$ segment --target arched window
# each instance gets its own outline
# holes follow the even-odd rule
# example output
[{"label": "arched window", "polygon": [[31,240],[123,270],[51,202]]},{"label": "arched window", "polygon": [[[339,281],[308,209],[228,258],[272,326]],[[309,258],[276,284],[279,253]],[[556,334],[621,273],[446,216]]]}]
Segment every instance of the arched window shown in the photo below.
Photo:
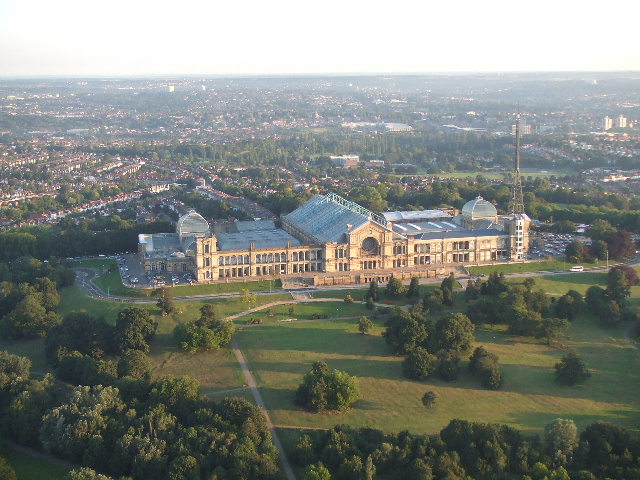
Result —
[{"label": "arched window", "polygon": [[280,262],[280,254],[278,253],[276,253],[274,257],[274,261],[276,262]]},{"label": "arched window", "polygon": [[263,254],[262,257],[262,263],[267,263],[267,254]]},{"label": "arched window", "polygon": [[187,272],[187,270],[188,268],[186,263],[183,263],[182,266],[182,270],[183,272]]},{"label": "arched window", "polygon": [[282,252],[281,255],[281,261],[284,262],[288,259],[285,257],[287,257],[285,252]]},{"label": "arched window", "polygon": [[268,262],[271,263],[274,261],[274,257],[272,253],[271,252],[268,256]]},{"label": "arched window", "polygon": [[244,259],[244,263],[247,264],[251,263],[250,262],[250,259],[249,255],[245,255]]},{"label": "arched window", "polygon": [[220,266],[224,265],[224,257],[219,257],[219,264]]},{"label": "arched window", "polygon": [[258,253],[256,256],[256,263],[260,263],[261,261],[261,257]]},{"label": "arched window", "polygon": [[236,265],[237,263],[237,259],[235,255],[234,255],[232,256],[231,257],[231,265]]},{"label": "arched window", "polygon": [[292,259],[294,261],[298,261],[298,254],[297,252],[293,252]]}]

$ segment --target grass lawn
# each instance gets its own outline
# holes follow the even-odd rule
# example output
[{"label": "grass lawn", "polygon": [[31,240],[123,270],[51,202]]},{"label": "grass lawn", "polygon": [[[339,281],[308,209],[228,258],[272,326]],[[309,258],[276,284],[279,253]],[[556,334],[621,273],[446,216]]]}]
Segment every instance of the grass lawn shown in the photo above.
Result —
[{"label": "grass lawn", "polygon": [[39,480],[43,479],[52,480],[64,480],[68,478],[69,469],[48,461],[14,450],[7,446],[3,451],[2,454],[14,469],[19,480]]},{"label": "grass lawn", "polygon": [[[326,316],[328,318],[335,318],[349,316],[357,319],[361,315],[370,315],[371,311],[367,310],[363,303],[354,303],[348,304],[343,301],[336,302],[328,301],[324,302],[306,302],[294,304],[287,303],[266,308],[259,312],[255,312],[238,317],[236,321],[241,324],[245,323],[250,318],[258,318],[264,323],[277,323],[284,319],[294,318],[298,320],[310,320],[312,315]],[[270,309],[272,312],[272,317],[267,313]],[[289,313],[292,307],[294,313]]]},{"label": "grass lawn", "polygon": [[[524,273],[529,272],[552,271],[568,271],[574,264],[559,260],[554,260],[550,261],[540,261],[520,263],[515,262],[502,264],[475,266],[470,266],[467,268],[471,276],[483,274],[488,275],[496,271],[499,273],[510,274]],[[585,269],[606,266],[606,261],[600,261],[596,263],[584,265]]]},{"label": "grass lawn", "polygon": [[[599,418],[628,428],[637,426],[640,419],[640,401],[637,394],[639,354],[624,341],[621,330],[603,330],[590,318],[582,319],[571,325],[569,347],[577,348],[588,367],[593,368],[593,376],[584,386],[562,387],[554,382],[553,366],[567,350],[549,347],[536,341],[511,337],[499,329],[482,328],[477,331],[477,345],[482,345],[500,358],[499,363],[505,377],[505,387],[499,391],[483,390],[475,379],[465,373],[454,383],[432,380],[417,382],[404,379],[401,374],[402,358],[389,355],[383,337],[381,320],[376,321],[372,334],[362,335],[357,332],[357,318],[248,328],[237,333],[237,339],[246,356],[275,424],[283,427],[330,428],[339,423],[360,427],[366,426],[394,432],[406,429],[415,433],[436,433],[454,417],[473,421],[503,423],[519,429],[540,432],[547,423],[558,417],[572,418],[581,428]],[[364,398],[351,410],[342,414],[310,414],[294,406],[293,397],[302,377],[316,360],[325,360],[330,367],[345,371],[358,377]],[[428,389],[437,393],[436,408],[429,410],[422,406],[421,397]],[[464,372],[469,361],[463,360],[461,365]]]}]

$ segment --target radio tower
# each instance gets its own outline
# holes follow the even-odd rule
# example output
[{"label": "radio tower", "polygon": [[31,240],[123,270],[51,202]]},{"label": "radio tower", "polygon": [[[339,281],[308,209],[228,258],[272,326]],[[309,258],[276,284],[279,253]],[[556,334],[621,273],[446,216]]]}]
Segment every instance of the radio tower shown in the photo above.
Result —
[{"label": "radio tower", "polygon": [[515,164],[515,168],[509,210],[509,214],[515,217],[525,213],[520,170],[520,114],[518,114],[516,120],[516,141]]}]

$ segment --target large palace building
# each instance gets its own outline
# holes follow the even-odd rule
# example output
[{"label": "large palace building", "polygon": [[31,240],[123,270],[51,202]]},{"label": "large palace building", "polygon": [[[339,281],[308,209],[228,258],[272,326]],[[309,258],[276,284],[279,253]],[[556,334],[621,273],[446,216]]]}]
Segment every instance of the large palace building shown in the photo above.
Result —
[{"label": "large palace building", "polygon": [[480,197],[467,202],[458,216],[438,210],[384,212],[380,216],[335,194],[315,196],[294,211],[276,221],[250,221],[216,224],[212,228],[202,216],[193,211],[179,218],[176,234],[139,235],[139,254],[142,265],[148,274],[181,273],[191,272],[201,282],[215,282],[237,280],[272,279],[276,277],[302,277],[306,282],[318,285],[367,283],[374,279],[387,282],[391,275],[402,278],[443,275],[459,266],[525,259],[529,246],[529,218],[523,213],[498,216],[495,206]]}]

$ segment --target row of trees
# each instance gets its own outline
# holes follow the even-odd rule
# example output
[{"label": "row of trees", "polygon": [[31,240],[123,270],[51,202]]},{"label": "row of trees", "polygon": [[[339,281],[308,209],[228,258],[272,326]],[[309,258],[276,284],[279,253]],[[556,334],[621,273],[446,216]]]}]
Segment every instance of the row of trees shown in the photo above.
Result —
[{"label": "row of trees", "polygon": [[45,226],[23,227],[19,229],[0,233],[0,262],[9,262],[20,257],[27,256],[50,261],[60,258],[106,254],[113,254],[128,251],[135,251],[137,247],[138,235],[142,233],[163,233],[175,231],[175,227],[170,223],[165,221],[156,221],[139,225],[132,224],[128,222],[119,222],[113,225],[114,229],[98,231],[92,231],[84,224],[68,224],[57,226]]},{"label": "row of trees", "polygon": [[310,465],[305,472],[303,479],[370,479],[375,474],[391,479],[430,480],[436,478],[459,480],[470,478],[521,478],[533,480],[553,479],[558,480],[594,480],[598,478],[637,478],[640,474],[637,464],[640,454],[640,439],[626,430],[603,422],[592,423],[580,433],[572,420],[557,419],[547,424],[541,436],[524,436],[514,429],[503,425],[478,423],[454,419],[438,433],[431,435],[413,435],[406,431],[392,434],[369,428],[352,429],[346,426],[337,426],[327,431],[313,431],[300,436],[291,459],[302,467]]}]

